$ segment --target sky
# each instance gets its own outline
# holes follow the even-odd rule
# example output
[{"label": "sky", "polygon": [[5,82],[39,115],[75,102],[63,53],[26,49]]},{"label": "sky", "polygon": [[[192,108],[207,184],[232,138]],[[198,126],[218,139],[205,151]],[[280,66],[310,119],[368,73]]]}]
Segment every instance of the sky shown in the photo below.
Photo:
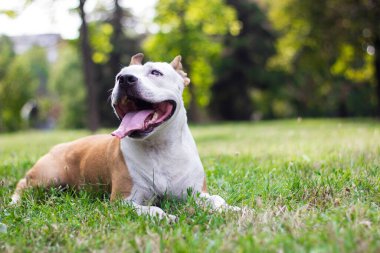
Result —
[{"label": "sky", "polygon": [[[15,18],[10,18],[4,14],[0,14],[0,35],[3,34],[10,36],[50,33],[59,33],[65,39],[72,39],[78,37],[78,31],[80,24],[80,20],[78,15],[69,10],[78,6],[78,0],[36,0],[25,7],[23,0],[0,0],[0,10],[15,10],[20,14]],[[121,0],[121,5],[126,8],[130,8],[132,12],[139,21],[139,26],[136,27],[137,32],[143,32],[147,29],[152,29],[151,24],[154,14],[154,6],[157,0]],[[98,2],[102,2],[107,6],[112,6],[113,0],[87,0],[85,8],[91,19],[91,12],[95,7]]]}]

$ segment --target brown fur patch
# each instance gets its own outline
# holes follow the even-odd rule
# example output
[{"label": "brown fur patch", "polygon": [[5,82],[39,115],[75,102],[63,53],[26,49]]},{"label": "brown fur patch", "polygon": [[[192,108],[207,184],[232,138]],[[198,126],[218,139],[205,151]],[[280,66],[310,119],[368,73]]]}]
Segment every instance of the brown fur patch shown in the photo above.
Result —
[{"label": "brown fur patch", "polygon": [[110,135],[95,135],[79,139],[75,141],[58,145],[52,148],[49,153],[42,157],[32,168],[26,175],[27,183],[29,187],[38,186],[48,187],[51,186],[68,185],[77,188],[84,186],[104,187],[111,191],[111,200],[113,200],[118,196],[125,198],[130,195],[132,187],[132,180],[120,149],[120,140]]},{"label": "brown fur patch", "polygon": [[202,188],[202,192],[207,193],[206,177],[204,177],[203,185]]}]

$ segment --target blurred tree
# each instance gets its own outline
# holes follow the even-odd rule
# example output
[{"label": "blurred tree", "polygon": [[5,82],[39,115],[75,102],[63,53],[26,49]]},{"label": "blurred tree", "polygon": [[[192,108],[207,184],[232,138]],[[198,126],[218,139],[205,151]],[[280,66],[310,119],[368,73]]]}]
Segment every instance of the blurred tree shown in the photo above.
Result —
[{"label": "blurred tree", "polygon": [[[343,75],[346,79],[356,83],[374,83],[375,87],[377,104],[376,114],[380,118],[380,24],[379,20],[380,16],[380,2],[376,0],[354,0],[344,1],[342,0],[329,2],[325,0],[324,6],[326,11],[324,14],[324,19],[326,23],[321,28],[326,28],[326,32],[335,42],[339,46],[338,51],[339,55],[331,68],[332,75]],[[370,100],[369,96],[366,100]]]},{"label": "blurred tree", "polygon": [[80,16],[81,21],[80,34],[80,44],[82,60],[83,71],[84,75],[84,80],[86,85],[87,93],[86,91],[87,109],[88,107],[87,116],[87,125],[90,130],[93,131],[97,130],[99,126],[99,120],[98,97],[98,84],[97,80],[95,76],[95,67],[92,56],[92,49],[90,45],[89,32],[88,26],[86,18],[85,6],[86,0],[79,0],[79,4],[78,9]]},{"label": "blurred tree", "polygon": [[56,63],[50,67],[51,74],[49,78],[48,87],[51,94],[57,98],[56,104],[58,104],[60,109],[60,113],[58,121],[58,126],[65,128],[82,128],[86,126],[86,88],[83,80],[82,67],[80,59],[76,48],[69,44],[60,48],[59,55]]},{"label": "blurred tree", "polygon": [[8,124],[9,118],[12,116],[7,116],[11,113],[9,113],[9,109],[7,109],[7,104],[5,100],[7,93],[8,87],[5,86],[9,83],[4,83],[4,79],[6,75],[10,65],[12,62],[15,56],[15,54],[13,50],[13,46],[11,40],[6,36],[1,36],[0,39],[0,50],[1,54],[0,61],[0,131],[5,131],[8,127],[5,125]]},{"label": "blurred tree", "polygon": [[3,5],[1,10],[0,8],[0,15],[4,15],[10,18],[16,18],[24,8],[26,8],[30,3],[34,1],[35,0],[19,0],[18,3],[19,5],[20,3],[22,4],[18,6],[22,7],[20,8],[14,9],[8,8],[4,6]]},{"label": "blurred tree", "polygon": [[[378,113],[380,116],[380,53],[380,42],[379,38],[380,30],[378,19],[380,15],[380,6],[377,1],[357,0],[316,1],[306,0],[278,0],[268,1],[269,15],[276,29],[283,34],[277,43],[277,56],[272,59],[269,65],[273,67],[280,67],[290,72],[294,78],[294,89],[296,100],[296,106],[301,114],[317,115],[324,112],[324,108],[331,108],[336,107],[340,116],[347,116],[351,92],[359,84],[366,89],[371,89],[370,84],[376,80],[377,88]],[[334,102],[328,106],[322,101],[331,97]],[[372,101],[371,97],[367,97],[367,101]]]},{"label": "blurred tree", "polygon": [[32,73],[32,78],[38,82],[37,93],[38,94],[34,94],[35,97],[41,95],[46,95],[47,91],[46,88],[49,73],[49,68],[47,60],[46,52],[44,48],[37,46],[33,46],[33,47],[24,53],[23,56],[24,61],[26,61],[28,66],[30,67],[31,75]]},{"label": "blurred tree", "polygon": [[[76,62],[77,58],[74,53],[70,53],[73,49],[64,49],[61,57],[60,62],[57,66],[53,66],[54,77],[50,81],[50,92],[54,87],[64,94],[58,94],[62,100],[62,119],[58,120],[60,125],[66,127],[79,127],[83,126],[83,119],[85,118],[86,126],[92,130],[96,130],[100,124],[99,120],[102,119],[102,126],[114,126],[116,119],[112,114],[112,110],[107,101],[109,94],[109,90],[113,87],[115,74],[121,69],[123,62],[128,63],[132,55],[139,51],[139,45],[142,36],[136,35],[133,31],[135,23],[128,10],[123,9],[120,5],[118,0],[113,0],[113,9],[109,8],[111,2],[99,1],[97,4],[96,14],[102,14],[97,16],[88,23],[85,8],[86,0],[79,0],[79,5],[76,9],[80,16],[82,23],[80,29],[80,36],[79,41],[72,41],[72,45],[79,48],[82,64]],[[72,94],[72,101],[82,102],[83,95],[86,97],[85,103],[87,109],[83,109],[81,105],[70,104],[68,94],[75,90],[75,95]],[[13,52],[5,49],[1,51],[2,55],[0,62],[9,65],[7,52]],[[77,74],[82,72],[86,85],[86,89],[82,92],[81,82]],[[44,60],[33,65],[31,72],[32,74],[38,72],[39,63],[46,63]],[[40,72],[40,84],[46,84],[46,73]],[[72,86],[64,79],[65,75],[70,76],[73,80]],[[38,94],[44,93],[45,85],[39,85]],[[67,86],[66,90],[59,90],[57,83]],[[0,14],[13,15],[13,12],[1,12]],[[72,58],[65,61],[62,58],[64,56]],[[82,71],[79,69],[75,70],[71,65],[77,67],[81,67]],[[6,68],[0,68],[0,72],[6,72]],[[80,86],[72,87],[76,82]],[[32,2],[27,0],[28,3]]]},{"label": "blurred tree", "polygon": [[110,92],[114,85],[115,76],[121,69],[125,65],[129,63],[132,55],[141,51],[140,45],[141,39],[139,35],[137,35],[134,29],[136,22],[129,10],[121,7],[119,0],[113,0],[113,8],[111,13],[106,18],[105,22],[113,27],[113,32],[110,37],[110,43],[112,46],[112,50],[109,55],[109,60],[102,68],[101,72],[103,81],[103,87],[100,98],[103,102],[101,107],[102,123],[108,127],[113,127],[119,124],[117,119],[113,113],[109,103],[104,103],[105,101],[109,101]]},{"label": "blurred tree", "polygon": [[128,64],[132,55],[136,54],[140,49],[140,45],[139,45],[141,41],[138,35],[135,33],[134,28],[136,26],[136,22],[128,9],[123,9],[120,5],[119,0],[114,0],[112,15],[105,21],[113,26],[113,32],[110,38],[110,42],[114,49],[110,52],[108,66],[109,75],[111,75],[111,77],[115,77],[122,67],[122,64]]},{"label": "blurred tree", "polygon": [[240,24],[236,17],[236,11],[221,0],[159,0],[156,7],[156,16],[155,20],[160,29],[158,33],[150,36],[145,42],[144,47],[148,54],[153,60],[166,61],[170,61],[177,55],[182,55],[184,68],[188,73],[192,82],[184,95],[185,103],[189,105],[189,119],[195,121],[200,121],[200,112],[199,107],[204,107],[208,105],[210,96],[210,86],[214,82],[213,67],[222,50],[221,36],[230,33],[233,35],[238,35],[240,28]]},{"label": "blurred tree", "polygon": [[134,32],[135,20],[128,10],[121,7],[118,0],[112,1],[112,8],[105,6],[99,2],[93,13],[99,18],[89,23],[90,44],[93,50],[92,58],[95,64],[96,74],[96,78],[98,81],[98,101],[101,124],[104,127],[114,127],[118,121],[113,112],[108,102],[110,91],[113,87],[116,74],[120,71],[124,64],[129,63],[130,57],[140,50],[139,45],[141,41],[140,36]]},{"label": "blurred tree", "polygon": [[[224,47],[222,57],[216,69],[216,74],[217,78],[212,90],[212,99],[211,108],[220,118],[228,120],[249,120],[252,116],[254,98],[250,95],[253,88],[273,91],[277,90],[274,83],[280,84],[280,80],[276,80],[278,73],[265,69],[268,58],[275,54],[275,38],[265,14],[259,7],[256,2],[241,0],[228,0],[227,3],[234,7],[242,24],[242,29],[238,36],[227,35],[224,40]],[[270,108],[270,103],[265,105]]]},{"label": "blurred tree", "polygon": [[15,53],[13,49],[13,45],[12,42],[9,37],[5,36],[1,36],[0,39],[0,50],[1,54],[0,61],[0,80],[2,80],[6,74],[8,67],[10,63],[14,59],[15,55]]},{"label": "blurred tree", "polygon": [[23,127],[25,125],[20,116],[21,109],[26,102],[33,98],[40,81],[40,72],[45,64],[46,60],[45,56],[40,50],[35,48],[21,55],[15,56],[10,45],[10,40],[3,36],[0,40],[0,48],[3,57],[7,59],[7,63],[0,59],[0,66],[2,71],[0,71],[0,131],[14,131]]}]

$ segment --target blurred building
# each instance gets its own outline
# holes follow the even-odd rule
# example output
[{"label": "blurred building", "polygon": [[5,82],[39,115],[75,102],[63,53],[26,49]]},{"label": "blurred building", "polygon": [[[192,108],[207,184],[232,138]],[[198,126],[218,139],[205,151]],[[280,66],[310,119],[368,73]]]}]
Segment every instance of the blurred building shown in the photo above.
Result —
[{"label": "blurred building", "polygon": [[58,54],[59,45],[63,40],[59,34],[39,34],[37,35],[30,35],[14,36],[10,37],[13,43],[15,52],[18,54],[24,53],[25,52],[34,46],[39,46],[45,48],[48,60],[51,64],[57,60]]}]

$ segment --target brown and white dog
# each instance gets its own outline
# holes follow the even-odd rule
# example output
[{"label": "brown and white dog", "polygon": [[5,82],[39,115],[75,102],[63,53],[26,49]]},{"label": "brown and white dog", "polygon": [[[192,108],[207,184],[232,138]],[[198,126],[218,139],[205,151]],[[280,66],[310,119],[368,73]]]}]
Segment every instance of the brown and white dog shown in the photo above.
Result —
[{"label": "brown and white dog", "polygon": [[95,135],[55,146],[34,165],[18,183],[15,192],[12,196],[12,204],[19,203],[23,189],[38,186],[42,187],[71,186],[77,188],[87,185],[108,185],[111,195],[111,201],[120,198],[135,207],[138,214],[146,214],[175,221],[175,216],[166,213],[160,208],[146,205],[154,198],[166,194],[179,198],[186,198],[190,187],[197,198],[198,203],[206,203],[214,210],[240,210],[240,208],[227,205],[223,198],[217,195],[207,194],[205,174],[194,140],[187,124],[187,117],[182,98],[182,93],[185,87],[189,84],[190,80],[182,70],[181,57],[177,56],[171,63],[157,62],[148,62],[142,65],[143,54],[138,54],[132,57],[130,65],[124,68],[117,74],[111,100],[114,111],[121,120],[120,127],[110,135]]}]

